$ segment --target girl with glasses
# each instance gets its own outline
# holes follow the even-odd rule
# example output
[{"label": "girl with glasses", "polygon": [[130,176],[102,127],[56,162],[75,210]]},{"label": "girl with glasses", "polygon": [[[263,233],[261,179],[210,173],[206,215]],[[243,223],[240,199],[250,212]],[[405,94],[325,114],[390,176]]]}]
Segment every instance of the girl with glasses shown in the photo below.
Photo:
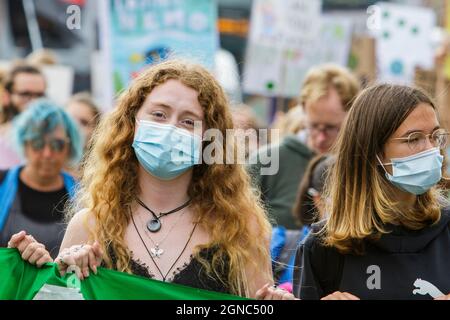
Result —
[{"label": "girl with glasses", "polygon": [[336,159],[327,180],[324,197],[326,213],[330,216],[325,222],[315,225],[311,234],[297,252],[297,274],[295,278],[299,280],[294,291],[302,299],[354,300],[359,299],[450,299],[450,281],[448,273],[450,266],[450,212],[438,186],[442,178],[443,151],[446,146],[448,133],[441,129],[435,105],[427,95],[418,89],[405,86],[380,84],[364,90],[354,102],[346,122],[338,137],[335,149]]}]

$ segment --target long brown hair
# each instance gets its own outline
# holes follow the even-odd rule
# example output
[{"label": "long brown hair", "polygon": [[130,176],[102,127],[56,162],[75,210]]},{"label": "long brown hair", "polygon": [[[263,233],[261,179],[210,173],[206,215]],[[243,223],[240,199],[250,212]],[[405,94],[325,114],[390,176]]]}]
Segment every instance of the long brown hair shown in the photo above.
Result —
[{"label": "long brown hair", "polygon": [[393,224],[400,225],[413,230],[421,229],[429,223],[436,223],[440,218],[441,198],[437,189],[433,188],[424,194],[417,196],[417,200],[413,208],[406,209],[394,199],[395,189],[385,177],[385,173],[382,166],[378,165],[376,155],[382,154],[385,143],[415,108],[421,103],[429,104],[436,111],[435,106],[431,99],[421,90],[407,86],[380,84],[366,89],[357,97],[350,111],[345,124],[340,132],[334,152],[336,156],[336,162],[330,174],[330,179],[326,185],[325,197],[330,199],[327,205],[327,212],[331,215],[322,232],[326,245],[335,247],[343,253],[353,252],[361,254],[364,250],[362,240],[368,238],[378,239],[383,233],[387,233],[386,224]]},{"label": "long brown hair", "polygon": [[[225,130],[233,127],[229,107],[222,88],[208,71],[201,66],[176,60],[171,60],[151,67],[141,74],[120,97],[118,105],[114,111],[102,119],[94,134],[92,150],[84,163],[84,171],[76,202],[70,213],[86,207],[95,219],[95,230],[90,231],[91,238],[97,240],[104,249],[106,266],[112,267],[112,260],[108,248],[113,247],[117,260],[116,267],[119,271],[130,272],[129,264],[131,256],[124,240],[125,231],[130,221],[130,207],[139,191],[138,186],[138,162],[132,147],[134,136],[136,115],[149,93],[156,87],[171,79],[177,80],[198,92],[198,99],[205,115],[205,128],[218,128],[226,138]],[[188,190],[192,206],[199,224],[209,231],[211,242],[197,247],[195,251],[196,258],[203,264],[210,275],[217,276],[225,265],[228,271],[228,279],[221,279],[233,293],[249,297],[249,288],[245,271],[247,266],[252,264],[270,279],[270,258],[265,239],[270,239],[270,225],[255,192],[251,187],[249,176],[242,165],[232,164],[202,164],[194,167],[193,178]],[[216,247],[211,262],[204,259],[198,254],[201,249]],[[257,261],[267,261],[268,267],[257,265]],[[224,143],[224,156],[227,143]]]}]

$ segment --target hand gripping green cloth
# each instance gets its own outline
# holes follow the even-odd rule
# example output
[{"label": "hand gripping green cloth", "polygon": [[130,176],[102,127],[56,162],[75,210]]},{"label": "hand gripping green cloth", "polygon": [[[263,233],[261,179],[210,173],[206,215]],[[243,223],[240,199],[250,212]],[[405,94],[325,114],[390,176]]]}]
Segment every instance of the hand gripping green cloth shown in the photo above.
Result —
[{"label": "hand gripping green cloth", "polygon": [[[241,297],[198,289],[180,285],[153,280],[99,267],[97,275],[90,273],[89,277],[81,282],[81,292],[85,300],[245,300]],[[0,248],[0,300],[32,300],[44,285],[50,285],[64,287],[73,279],[74,275],[60,276],[55,263],[48,263],[40,269],[22,259],[17,249]]]}]

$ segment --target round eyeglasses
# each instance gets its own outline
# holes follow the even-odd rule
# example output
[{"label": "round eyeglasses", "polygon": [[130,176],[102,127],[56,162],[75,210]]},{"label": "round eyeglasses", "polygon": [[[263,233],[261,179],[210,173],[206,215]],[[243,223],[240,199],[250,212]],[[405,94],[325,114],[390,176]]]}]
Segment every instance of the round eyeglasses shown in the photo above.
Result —
[{"label": "round eyeglasses", "polygon": [[426,134],[422,132],[414,132],[408,135],[408,137],[400,138],[394,138],[391,140],[399,140],[403,141],[408,144],[410,149],[415,152],[419,152],[426,149],[427,139],[429,139],[430,143],[435,147],[442,149],[447,146],[449,133],[443,129],[438,129],[430,134]]}]

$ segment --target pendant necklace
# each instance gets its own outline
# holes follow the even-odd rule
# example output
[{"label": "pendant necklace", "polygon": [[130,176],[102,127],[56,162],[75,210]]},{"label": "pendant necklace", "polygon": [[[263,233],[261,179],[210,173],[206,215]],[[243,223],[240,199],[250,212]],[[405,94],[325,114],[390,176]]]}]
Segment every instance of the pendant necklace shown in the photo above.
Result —
[{"label": "pendant necklace", "polygon": [[140,205],[152,214],[152,218],[147,222],[147,228],[150,232],[155,233],[159,231],[161,229],[162,225],[161,220],[160,220],[162,217],[181,210],[188,206],[189,205],[191,201],[190,199],[185,203],[179,207],[176,208],[168,212],[164,213],[160,213],[159,216],[147,206],[138,198],[136,198],[137,203]]},{"label": "pendant necklace", "polygon": [[[175,222],[170,228],[166,234],[160,241],[156,242],[153,239],[150,235],[148,231],[144,228],[145,233],[152,243],[154,247],[151,247],[150,250],[151,255],[156,258],[160,258],[163,254],[165,251],[160,247],[168,237],[168,236],[173,230],[177,224],[178,224],[185,212],[184,212],[179,215],[179,216]],[[141,223],[143,224],[141,219],[138,217]]]},{"label": "pendant necklace", "polygon": [[198,224],[198,222],[194,224],[194,226],[188,237],[187,241],[184,246],[181,252],[171,266],[168,271],[164,275],[163,273],[159,267],[150,251],[144,241],[137,227],[132,214],[131,213],[131,217],[132,221],[137,233],[145,248],[149,254],[152,261],[156,267],[161,276],[163,281],[165,282],[170,272],[174,267],[181,257],[182,256],[191,240],[194,233]]}]

